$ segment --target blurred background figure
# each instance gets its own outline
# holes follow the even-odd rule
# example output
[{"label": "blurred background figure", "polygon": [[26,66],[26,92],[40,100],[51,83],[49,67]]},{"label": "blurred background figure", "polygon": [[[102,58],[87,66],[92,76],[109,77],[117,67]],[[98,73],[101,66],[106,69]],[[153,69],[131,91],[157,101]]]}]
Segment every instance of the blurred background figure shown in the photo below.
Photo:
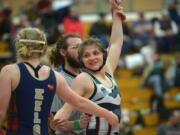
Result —
[{"label": "blurred background figure", "polygon": [[98,20],[92,24],[92,25],[90,29],[89,34],[91,36],[97,36],[95,37],[99,38],[102,43],[105,49],[106,48],[107,48],[109,44],[108,42],[111,31],[111,28],[108,24],[106,18],[106,13],[104,13],[102,12],[98,14]]},{"label": "blurred background figure", "polygon": [[151,109],[152,112],[156,112],[158,113],[161,120],[164,120],[167,116],[165,112],[167,112],[166,107],[165,109],[163,97],[166,89],[166,85],[165,74],[164,64],[160,58],[160,55],[158,53],[154,52],[153,56],[152,54],[152,59],[153,59],[152,63],[146,65],[148,66],[144,69],[143,77],[144,75],[144,80],[142,84],[142,87],[152,87],[153,91],[153,93],[150,99]]},{"label": "blurred background figure", "polygon": [[120,135],[132,135],[132,131],[131,133],[132,130],[131,127],[129,123],[130,119],[129,118],[129,111],[127,109],[123,109],[125,110],[122,110],[122,117],[119,125],[120,129]]},{"label": "blurred background figure", "polygon": [[150,86],[154,88],[155,95],[159,96],[161,97],[163,93],[165,82],[164,83],[165,78],[164,77],[164,73],[165,73],[162,60],[161,60],[159,55],[160,54],[154,53],[152,57],[153,60],[152,63],[151,63],[146,66],[148,67],[144,69],[144,75],[143,75],[145,79],[144,80],[143,86],[145,87],[149,87]]},{"label": "blurred background figure", "polygon": [[74,33],[80,35],[82,38],[83,32],[83,26],[81,21],[80,18],[77,7],[73,6],[72,7],[71,6],[67,17],[64,18],[63,23],[63,28],[64,26],[63,32],[66,34]]},{"label": "blurred background figure", "polygon": [[174,21],[175,21],[179,28],[180,24],[180,17],[178,9],[178,0],[174,0],[170,1],[170,2],[168,6],[168,11],[170,18]]},{"label": "blurred background figure", "polygon": [[162,124],[158,127],[157,134],[155,135],[179,135],[180,133],[180,112],[179,110],[175,110],[173,111],[172,111],[169,115],[168,119],[166,123]]},{"label": "blurred background figure", "polygon": [[167,70],[166,77],[167,83],[169,84],[166,84],[170,87],[175,87],[173,86],[180,87],[180,53],[176,53],[176,56],[174,60],[170,61],[170,64]]},{"label": "blurred background figure", "polygon": [[157,48],[158,52],[168,53],[173,51],[173,49],[175,46],[175,37],[177,36],[178,32],[178,27],[176,23],[172,20],[171,19],[167,11],[165,10],[161,13],[161,17],[158,22],[157,20],[156,23],[155,21],[154,28],[155,36],[157,44]]},{"label": "blurred background figure", "polygon": [[143,12],[139,12],[141,13],[138,13],[138,19],[135,21],[133,21],[132,26],[133,33],[134,43],[135,46],[138,51],[140,50],[140,48],[148,44],[150,39],[151,33],[153,29],[152,30],[152,25],[149,19],[148,21],[145,17],[144,13]]}]

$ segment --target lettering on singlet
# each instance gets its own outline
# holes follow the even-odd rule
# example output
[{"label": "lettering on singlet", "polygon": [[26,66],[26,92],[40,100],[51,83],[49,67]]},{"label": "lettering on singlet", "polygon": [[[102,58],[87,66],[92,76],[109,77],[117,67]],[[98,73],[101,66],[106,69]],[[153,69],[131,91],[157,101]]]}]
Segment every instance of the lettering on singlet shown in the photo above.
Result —
[{"label": "lettering on singlet", "polygon": [[33,124],[34,122],[33,130],[34,134],[41,134],[41,132],[40,125],[41,121],[39,117],[39,113],[41,110],[41,108],[42,102],[44,98],[43,93],[44,93],[44,89],[37,89],[36,87],[35,92],[35,100],[34,113],[34,117]]}]

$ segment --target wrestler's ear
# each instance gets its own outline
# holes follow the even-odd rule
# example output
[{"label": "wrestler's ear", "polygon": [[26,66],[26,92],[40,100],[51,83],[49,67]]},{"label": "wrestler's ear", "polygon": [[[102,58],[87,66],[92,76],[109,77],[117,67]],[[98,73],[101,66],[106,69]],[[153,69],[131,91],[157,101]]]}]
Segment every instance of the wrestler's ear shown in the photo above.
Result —
[{"label": "wrestler's ear", "polygon": [[65,49],[60,49],[59,52],[62,56],[66,56],[67,52]]}]

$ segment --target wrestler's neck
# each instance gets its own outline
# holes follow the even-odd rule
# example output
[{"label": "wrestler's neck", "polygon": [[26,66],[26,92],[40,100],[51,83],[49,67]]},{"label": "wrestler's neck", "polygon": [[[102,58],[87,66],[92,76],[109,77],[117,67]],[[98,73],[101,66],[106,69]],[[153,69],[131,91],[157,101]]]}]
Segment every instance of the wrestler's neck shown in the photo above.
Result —
[{"label": "wrestler's neck", "polygon": [[106,78],[105,70],[106,71],[104,66],[101,70],[97,71],[87,70],[89,71],[94,75],[97,77],[102,78]]},{"label": "wrestler's neck", "polygon": [[32,66],[37,67],[35,66],[40,65],[41,61],[40,63],[40,58],[30,58],[22,60],[22,62],[27,62],[31,64]]},{"label": "wrestler's neck", "polygon": [[80,68],[76,68],[71,66],[67,64],[65,64],[64,67],[65,70],[75,75],[78,75],[80,72]]}]

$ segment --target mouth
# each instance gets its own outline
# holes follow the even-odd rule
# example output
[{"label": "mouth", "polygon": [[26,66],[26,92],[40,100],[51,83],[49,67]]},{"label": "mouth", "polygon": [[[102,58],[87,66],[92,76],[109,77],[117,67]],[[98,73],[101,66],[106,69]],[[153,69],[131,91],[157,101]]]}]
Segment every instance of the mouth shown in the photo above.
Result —
[{"label": "mouth", "polygon": [[88,64],[93,66],[98,64],[98,61],[96,60],[89,62],[90,63]]}]

